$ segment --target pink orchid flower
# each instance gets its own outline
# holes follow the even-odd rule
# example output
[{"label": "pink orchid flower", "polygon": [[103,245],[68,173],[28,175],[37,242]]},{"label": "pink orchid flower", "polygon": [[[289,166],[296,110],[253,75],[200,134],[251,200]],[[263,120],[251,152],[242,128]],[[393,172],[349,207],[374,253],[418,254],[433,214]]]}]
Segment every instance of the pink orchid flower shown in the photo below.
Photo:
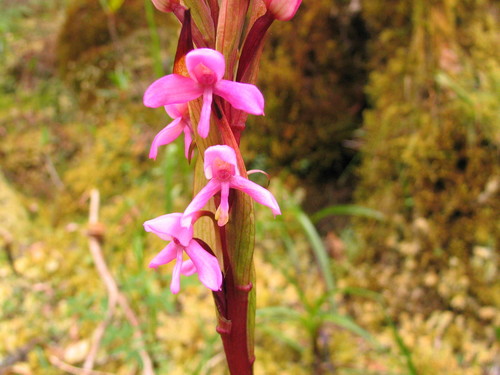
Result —
[{"label": "pink orchid flower", "polygon": [[149,86],[144,95],[144,105],[153,108],[173,104],[189,102],[201,96],[204,98],[198,126],[198,133],[203,139],[208,136],[210,125],[210,117],[213,94],[220,96],[230,103],[233,107],[251,114],[260,115],[264,113],[264,99],[258,88],[253,85],[222,79],[225,72],[225,63],[224,56],[217,51],[206,48],[191,50],[186,56],[186,65],[190,77],[174,74],[167,75],[159,79]]},{"label": "pink orchid flower", "polygon": [[[222,275],[218,261],[216,257],[205,250],[196,239],[193,239],[193,226],[184,227],[180,224],[182,213],[172,213],[155,218],[144,223],[144,227],[147,232],[152,232],[162,239],[171,242],[150,262],[149,267],[154,268],[168,263],[175,259],[176,263],[173,272],[170,289],[175,294],[179,292],[180,288],[180,273],[187,276],[197,273],[200,281],[208,288],[214,291],[220,290],[222,282]],[[183,260],[184,251],[191,259]]]},{"label": "pink orchid flower", "polygon": [[263,0],[267,8],[271,13],[274,17],[274,18],[282,21],[286,21],[290,20],[294,16],[298,9],[302,1],[303,0]]},{"label": "pink orchid flower", "polygon": [[184,131],[185,155],[189,160],[189,152],[192,141],[192,133],[189,118],[188,108],[186,103],[181,104],[167,105],[165,109],[169,116],[175,120],[159,132],[154,139],[151,146],[149,154],[149,158],[156,159],[159,146],[166,145],[172,142]]},{"label": "pink orchid flower", "polygon": [[274,197],[268,190],[240,175],[237,165],[236,155],[234,150],[230,146],[224,145],[217,145],[206,148],[204,160],[204,170],[206,178],[210,180],[204,188],[202,188],[185,210],[181,222],[183,226],[190,227],[193,214],[203,208],[210,198],[220,191],[221,195],[220,203],[215,216],[218,221],[218,226],[223,226],[228,222],[229,216],[229,189],[231,188],[240,190],[251,196],[256,202],[270,207],[274,215],[282,214]]}]

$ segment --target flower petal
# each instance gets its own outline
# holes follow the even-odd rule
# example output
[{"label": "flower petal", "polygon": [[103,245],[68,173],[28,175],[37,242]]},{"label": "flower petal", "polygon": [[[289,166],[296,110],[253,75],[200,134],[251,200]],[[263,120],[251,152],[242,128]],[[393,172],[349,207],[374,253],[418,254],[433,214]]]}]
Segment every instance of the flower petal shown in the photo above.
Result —
[{"label": "flower petal", "polygon": [[207,48],[201,48],[190,51],[186,56],[186,66],[191,77],[196,77],[195,69],[200,63],[214,72],[218,80],[222,79],[224,75],[225,71],[225,63],[224,56],[219,52],[215,50]]},{"label": "flower petal", "polygon": [[173,270],[170,288],[172,293],[175,294],[179,293],[180,287],[180,277],[183,261],[183,250],[178,245],[174,245],[176,249],[176,263]]},{"label": "flower petal", "polygon": [[158,147],[163,145],[167,145],[173,141],[181,134],[184,127],[183,120],[182,122],[182,117],[177,118],[171,123],[166,127],[159,132],[155,137],[152,143],[149,154],[149,158],[156,159],[158,151]]},{"label": "flower petal", "polygon": [[188,276],[193,275],[195,272],[196,274],[196,268],[193,263],[192,260],[188,259],[184,261],[183,261],[181,269],[181,274]]},{"label": "flower petal", "polygon": [[173,119],[184,116],[187,112],[188,108],[187,103],[181,103],[177,104],[165,105],[165,109],[168,115]]},{"label": "flower petal", "polygon": [[188,160],[189,158],[189,151],[193,140],[192,139],[192,132],[188,124],[185,126],[184,127],[184,138],[185,156]]},{"label": "flower petal", "polygon": [[147,232],[152,232],[162,239],[167,241],[171,241],[176,237],[183,246],[187,246],[193,236],[193,228],[188,225],[182,227],[180,221],[183,214],[179,213],[173,213],[171,214],[163,215],[154,219],[145,222],[144,227]]},{"label": "flower petal", "polygon": [[249,84],[224,80],[220,80],[214,87],[214,94],[218,95],[227,100],[234,108],[245,111],[245,112],[256,115],[260,115],[264,114],[264,98],[262,94],[256,86]]},{"label": "flower petal", "polygon": [[193,239],[185,250],[195,266],[200,281],[208,288],[214,291],[220,290],[222,282],[222,273],[217,258],[206,251],[197,241]]},{"label": "flower petal", "polygon": [[164,265],[170,262],[175,259],[177,254],[176,250],[176,246],[173,242],[169,244],[163,249],[153,258],[149,264],[150,269],[151,268],[156,268],[162,265]]},{"label": "flower petal", "polygon": [[219,191],[221,187],[219,182],[212,179],[208,182],[206,186],[201,189],[188,206],[182,216],[181,225],[185,227],[191,227],[192,217],[193,214],[198,211],[201,210],[210,199],[212,197]]},{"label": "flower petal", "polygon": [[195,81],[190,78],[175,74],[170,74],[159,79],[152,83],[145,92],[143,100],[145,106],[154,108],[179,103],[184,103],[195,99],[202,95],[203,89]]},{"label": "flower petal", "polygon": [[210,126],[210,120],[212,100],[212,88],[205,88],[203,96],[203,105],[201,110],[199,122],[197,130],[200,137],[205,138],[207,137],[209,132]]},{"label": "flower petal", "polygon": [[229,183],[225,182],[226,183],[221,183],[221,195],[220,204],[216,211],[215,218],[218,222],[218,226],[223,226],[228,223],[229,215],[229,204],[228,200],[229,196]]},{"label": "flower petal", "polygon": [[268,190],[253,182],[247,179],[240,176],[234,176],[230,182],[230,187],[237,189],[244,192],[253,198],[257,202],[266,206],[270,207],[274,215],[278,215],[282,213],[276,200],[272,194]]},{"label": "flower petal", "polygon": [[235,166],[235,171],[236,175],[240,175],[237,164],[236,154],[233,148],[229,146],[225,145],[217,145],[206,148],[204,155],[204,170],[206,178],[209,179],[213,178],[213,162],[217,159],[219,159]]}]

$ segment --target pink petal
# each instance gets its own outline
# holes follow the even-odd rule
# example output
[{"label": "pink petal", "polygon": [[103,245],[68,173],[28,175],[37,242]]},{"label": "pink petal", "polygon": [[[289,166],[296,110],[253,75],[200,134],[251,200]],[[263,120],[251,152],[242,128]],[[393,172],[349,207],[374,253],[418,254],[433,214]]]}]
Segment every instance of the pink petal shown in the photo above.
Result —
[{"label": "pink petal", "polygon": [[264,0],[265,5],[270,11],[276,19],[283,21],[288,21],[294,16],[298,9],[300,5],[302,0]]},{"label": "pink petal", "polygon": [[177,118],[171,123],[166,127],[159,132],[155,137],[152,143],[149,154],[149,158],[156,159],[158,151],[158,146],[166,145],[170,143],[176,139],[181,133],[184,127],[183,120],[182,122],[182,117]]},{"label": "pink petal", "polygon": [[154,108],[179,103],[184,103],[195,99],[202,95],[203,89],[195,81],[190,78],[175,74],[170,74],[159,79],[152,83],[145,92],[143,100],[145,106]]},{"label": "pink petal", "polygon": [[266,206],[270,207],[274,215],[278,215],[282,213],[276,200],[272,194],[268,190],[253,182],[247,179],[240,176],[236,176],[231,179],[230,183],[230,187],[240,190],[244,192],[250,196],[257,202]]},{"label": "pink petal", "polygon": [[192,260],[188,259],[188,260],[183,261],[181,269],[181,274],[186,275],[184,276],[189,276],[195,273],[196,273],[196,268],[193,263]]},{"label": "pink petal", "polygon": [[171,214],[163,215],[154,219],[145,222],[144,227],[147,232],[152,232],[162,239],[168,241],[172,241],[175,237],[184,246],[188,245],[193,236],[193,228],[190,226],[181,226],[180,221],[182,217],[182,213],[173,213]]},{"label": "pink petal", "polygon": [[189,152],[192,142],[192,132],[189,126],[187,124],[184,128],[184,138],[185,156],[188,160],[189,158]]},{"label": "pink petal", "polygon": [[220,290],[222,282],[222,275],[218,261],[216,257],[208,253],[196,240],[192,240],[189,245],[185,250],[195,266],[200,281],[208,288],[214,291]]},{"label": "pink petal", "polygon": [[218,95],[225,99],[235,108],[251,114],[258,115],[264,114],[264,98],[262,94],[256,86],[249,84],[225,80],[221,80],[214,86],[214,94]]},{"label": "pink petal", "polygon": [[162,265],[164,265],[170,262],[174,259],[176,258],[176,246],[173,242],[169,244],[163,249],[153,258],[149,264],[150,269],[151,268],[156,268]]},{"label": "pink petal", "polygon": [[198,211],[201,210],[210,199],[212,197],[219,191],[221,187],[219,182],[212,179],[207,184],[204,188],[201,189],[198,193],[193,199],[186,209],[183,215],[181,220],[181,224],[185,227],[191,227],[192,217],[193,214]]},{"label": "pink petal", "polygon": [[223,226],[228,223],[229,215],[229,204],[228,200],[229,196],[229,183],[226,182],[221,184],[221,198],[219,207],[217,209],[215,216],[219,226]]},{"label": "pink petal", "polygon": [[235,152],[230,146],[224,145],[217,145],[206,148],[204,155],[204,170],[206,178],[209,179],[213,178],[213,171],[212,167],[213,163],[216,159],[219,159],[235,166],[235,171],[236,175],[240,175],[237,164],[237,161]]},{"label": "pink petal", "polygon": [[222,79],[224,75],[225,71],[225,63],[224,56],[219,52],[211,49],[205,48],[201,48],[190,51],[186,56],[186,65],[189,73],[192,78],[196,77],[196,73],[195,69],[200,63],[214,72],[218,80]]},{"label": "pink petal", "polygon": [[203,94],[203,105],[201,111],[200,118],[197,130],[200,137],[205,138],[207,137],[209,132],[210,126],[210,120],[212,100],[212,88],[206,88]]},{"label": "pink petal", "polygon": [[168,115],[173,119],[184,116],[186,113],[187,115],[188,108],[187,103],[181,103],[177,104],[165,105],[165,109]]},{"label": "pink petal", "polygon": [[179,293],[180,287],[180,275],[182,267],[183,261],[183,251],[177,244],[176,247],[176,263],[173,270],[170,288],[172,293],[175,294]]}]

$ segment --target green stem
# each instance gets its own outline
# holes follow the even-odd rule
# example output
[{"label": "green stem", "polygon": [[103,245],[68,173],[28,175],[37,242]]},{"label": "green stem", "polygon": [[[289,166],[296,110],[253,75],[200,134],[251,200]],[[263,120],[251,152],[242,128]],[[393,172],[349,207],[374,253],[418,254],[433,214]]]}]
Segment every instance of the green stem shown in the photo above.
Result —
[{"label": "green stem", "polygon": [[153,66],[155,74],[158,77],[163,76],[164,74],[161,57],[161,45],[159,36],[158,31],[154,17],[154,8],[152,2],[149,0],[145,0],[145,4],[146,18],[150,34],[151,39],[151,43],[150,47],[151,51],[151,55],[153,60]]}]

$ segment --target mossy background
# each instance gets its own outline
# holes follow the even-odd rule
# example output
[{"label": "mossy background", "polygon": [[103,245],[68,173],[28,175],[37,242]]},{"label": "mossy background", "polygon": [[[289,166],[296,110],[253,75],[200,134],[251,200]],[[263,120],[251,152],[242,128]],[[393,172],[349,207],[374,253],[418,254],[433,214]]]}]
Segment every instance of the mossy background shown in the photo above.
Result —
[{"label": "mossy background", "polygon": [[[494,375],[499,374],[500,302],[499,260],[500,28],[500,7],[494,0],[305,1],[293,21],[273,24],[261,66],[260,83],[266,98],[266,117],[251,118],[242,140],[249,167],[267,169],[272,175],[270,187],[283,209],[283,216],[275,220],[267,209],[257,206],[257,291],[256,374],[441,374]],[[140,318],[148,349],[158,374],[224,374],[224,360],[210,294],[193,277],[182,279],[182,293],[174,297],[168,290],[171,266],[155,272],[147,268],[148,261],[162,246],[162,242],[143,232],[142,222],[170,211],[182,211],[190,200],[192,169],[184,160],[180,141],[164,148],[155,162],[146,157],[153,137],[168,121],[163,111],[143,108],[142,93],[157,76],[154,70],[156,31],[161,43],[161,66],[166,74],[171,68],[178,28],[174,17],[157,12],[148,20],[145,9],[149,0],[126,0],[115,14],[106,13],[98,0],[2,0],[0,18],[0,374],[64,374],[50,360],[54,356],[76,367],[83,366],[93,331],[106,315],[108,297],[89,254],[86,232],[90,188],[101,192],[101,220],[105,226],[104,254],[114,276]],[[95,369],[114,374],[140,374],[141,363],[132,341],[132,328],[119,311],[106,332]],[[321,236],[319,244],[301,220],[329,204],[357,204],[349,217],[330,216],[316,221]],[[335,286],[330,290],[316,252],[318,246],[327,249]],[[360,216],[360,206],[375,210],[377,215]]]}]

